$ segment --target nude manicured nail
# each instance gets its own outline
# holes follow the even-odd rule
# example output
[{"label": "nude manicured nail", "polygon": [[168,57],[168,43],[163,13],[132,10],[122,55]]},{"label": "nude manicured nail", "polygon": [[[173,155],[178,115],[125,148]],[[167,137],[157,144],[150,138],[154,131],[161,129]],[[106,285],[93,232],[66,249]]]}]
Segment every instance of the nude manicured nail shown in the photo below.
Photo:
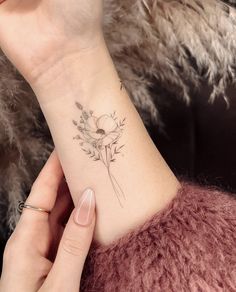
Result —
[{"label": "nude manicured nail", "polygon": [[80,225],[85,226],[91,224],[92,221],[94,216],[95,208],[95,198],[94,193],[92,189],[86,189],[83,193],[79,200],[78,205],[77,205],[74,218],[76,223]]}]

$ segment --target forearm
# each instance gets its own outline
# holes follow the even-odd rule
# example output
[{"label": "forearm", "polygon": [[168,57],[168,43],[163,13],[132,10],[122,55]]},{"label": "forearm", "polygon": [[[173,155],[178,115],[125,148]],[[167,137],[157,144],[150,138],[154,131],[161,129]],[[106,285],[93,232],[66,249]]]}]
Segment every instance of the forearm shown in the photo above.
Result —
[{"label": "forearm", "polygon": [[[164,161],[149,137],[143,124],[124,88],[122,90],[120,81],[105,44],[104,44],[88,53],[72,54],[64,59],[42,77],[39,83],[33,87],[51,131],[53,138],[74,202],[78,201],[78,194],[88,186],[95,190],[97,205],[97,224],[95,234],[95,238],[103,243],[108,243],[144,221],[166,205],[175,196],[179,183]],[[96,120],[97,129],[91,123],[91,119]],[[87,115],[91,115],[89,123]],[[119,125],[116,129],[115,124]]]}]

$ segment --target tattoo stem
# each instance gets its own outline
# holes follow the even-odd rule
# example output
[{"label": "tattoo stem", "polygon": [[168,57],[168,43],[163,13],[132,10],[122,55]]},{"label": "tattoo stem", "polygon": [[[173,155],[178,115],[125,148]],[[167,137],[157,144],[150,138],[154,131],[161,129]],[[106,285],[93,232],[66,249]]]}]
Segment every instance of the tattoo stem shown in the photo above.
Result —
[{"label": "tattoo stem", "polygon": [[102,151],[99,151],[99,152],[101,159],[101,160],[106,167],[108,172],[108,175],[110,179],[111,183],[115,193],[120,205],[122,208],[124,207],[122,203],[120,197],[122,196],[124,200],[125,198],[124,194],[120,186],[114,177],[110,170],[110,160],[108,158],[108,148],[109,147],[105,146],[105,159],[104,159]]}]

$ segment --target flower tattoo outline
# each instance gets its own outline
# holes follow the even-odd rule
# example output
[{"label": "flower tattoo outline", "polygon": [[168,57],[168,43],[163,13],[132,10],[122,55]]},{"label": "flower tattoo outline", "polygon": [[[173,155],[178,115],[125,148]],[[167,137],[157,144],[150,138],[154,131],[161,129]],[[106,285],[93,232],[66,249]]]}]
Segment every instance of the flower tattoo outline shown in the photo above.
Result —
[{"label": "flower tattoo outline", "polygon": [[90,157],[94,161],[99,161],[103,163],[107,170],[108,174],[112,187],[121,207],[123,207],[123,200],[125,200],[125,196],[123,191],[119,184],[114,176],[111,171],[111,164],[115,162],[118,154],[121,154],[121,151],[125,144],[120,145],[118,144],[119,140],[122,135],[124,128],[126,119],[119,120],[115,111],[111,114],[104,114],[98,117],[94,115],[94,111],[87,111],[79,102],[75,102],[76,107],[80,110],[80,116],[79,121],[73,120],[73,124],[76,128],[79,133],[72,139],[78,140],[81,148],[84,153]]}]

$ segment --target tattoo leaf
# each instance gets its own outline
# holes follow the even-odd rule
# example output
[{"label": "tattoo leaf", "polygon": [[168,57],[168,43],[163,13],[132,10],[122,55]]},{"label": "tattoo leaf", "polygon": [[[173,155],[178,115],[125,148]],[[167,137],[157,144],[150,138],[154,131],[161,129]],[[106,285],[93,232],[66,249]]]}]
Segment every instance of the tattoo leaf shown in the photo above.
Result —
[{"label": "tattoo leaf", "polygon": [[124,144],[122,145],[116,149],[119,151],[125,146]]},{"label": "tattoo leaf", "polygon": [[119,121],[119,127],[121,127],[121,128],[125,126],[125,122],[126,118],[125,118],[121,121]]},{"label": "tattoo leaf", "polygon": [[82,114],[84,119],[87,120],[89,117],[88,113],[85,111],[83,111]]},{"label": "tattoo leaf", "polygon": [[75,102],[76,106],[81,110],[83,110],[83,106],[78,102]]},{"label": "tattoo leaf", "polygon": [[78,135],[74,137],[73,138],[73,139],[77,139],[78,140],[82,138]]}]

